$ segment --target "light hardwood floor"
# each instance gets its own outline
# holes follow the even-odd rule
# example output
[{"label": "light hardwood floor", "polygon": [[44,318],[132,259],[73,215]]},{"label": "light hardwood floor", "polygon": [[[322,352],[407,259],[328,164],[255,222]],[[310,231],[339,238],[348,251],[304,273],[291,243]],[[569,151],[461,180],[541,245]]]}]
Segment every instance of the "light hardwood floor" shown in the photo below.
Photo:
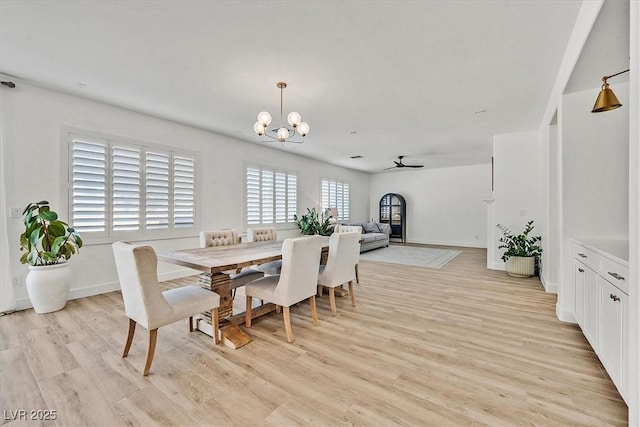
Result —
[{"label": "light hardwood floor", "polygon": [[[545,293],[538,279],[514,279],[501,272],[484,269],[486,250],[461,248],[464,252],[440,270],[361,261],[360,284],[356,286],[357,307],[353,308],[348,298],[338,298],[338,316],[332,318],[327,295],[318,299],[320,327],[313,327],[307,302],[291,309],[294,344],[287,344],[281,317],[274,313],[254,321],[250,333],[255,341],[238,350],[213,345],[211,338],[199,332],[189,333],[185,321],[160,328],[154,363],[149,377],[141,377],[148,334],[139,328],[128,358],[121,358],[128,326],[119,292],[70,301],[64,310],[42,316],[28,310],[0,317],[0,401],[5,419],[11,410],[56,409],[57,420],[49,425],[144,425],[363,425],[378,426],[397,425],[440,426],[459,425],[618,426],[627,424],[627,408],[577,326],[559,322],[554,315],[556,295]],[[188,283],[188,279],[165,283],[168,287]],[[3,419],[2,425],[21,424]]]}]

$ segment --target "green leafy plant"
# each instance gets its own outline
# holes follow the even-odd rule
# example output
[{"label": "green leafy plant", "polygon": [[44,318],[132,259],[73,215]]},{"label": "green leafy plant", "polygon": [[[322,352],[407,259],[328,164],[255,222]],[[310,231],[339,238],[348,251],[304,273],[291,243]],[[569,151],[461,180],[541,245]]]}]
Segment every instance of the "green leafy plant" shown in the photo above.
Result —
[{"label": "green leafy plant", "polygon": [[325,236],[332,235],[334,227],[329,221],[330,217],[327,218],[321,221],[318,213],[315,208],[307,209],[307,214],[302,215],[299,219],[297,215],[294,215],[294,221],[304,235],[313,235],[317,234]]},{"label": "green leafy plant", "polygon": [[25,251],[20,258],[20,263],[27,263],[34,266],[50,265],[62,263],[70,259],[72,255],[78,252],[83,243],[81,238],[74,228],[59,219],[57,213],[51,210],[48,201],[42,201],[35,203],[30,203],[23,211],[23,221],[26,229],[20,236],[20,251]]},{"label": "green leafy plant", "polygon": [[542,254],[542,249],[537,243],[541,241],[541,236],[535,236],[529,237],[529,235],[533,229],[533,219],[526,224],[525,229],[521,234],[513,235],[510,229],[498,223],[497,228],[501,230],[504,236],[498,240],[502,244],[497,247],[500,249],[507,249],[502,256],[502,260],[506,262],[510,257],[515,256],[523,257],[538,256]]}]

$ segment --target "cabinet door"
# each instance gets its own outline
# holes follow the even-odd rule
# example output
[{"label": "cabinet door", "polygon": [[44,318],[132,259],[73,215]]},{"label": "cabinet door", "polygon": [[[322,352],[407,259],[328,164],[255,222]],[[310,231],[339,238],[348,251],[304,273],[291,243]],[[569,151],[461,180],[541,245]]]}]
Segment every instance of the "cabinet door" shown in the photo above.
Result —
[{"label": "cabinet door", "polygon": [[575,300],[574,315],[579,326],[584,330],[585,328],[585,265],[576,261],[574,264],[574,273],[575,295]]},{"label": "cabinet door", "polygon": [[600,295],[598,288],[598,283],[597,274],[585,265],[583,274],[585,278],[584,285],[584,322],[583,333],[595,351],[599,354],[599,320],[599,306],[598,302]]},{"label": "cabinet door", "polygon": [[601,317],[601,336],[600,351],[599,355],[602,362],[613,381],[620,390],[622,385],[621,381],[623,377],[623,343],[625,339],[625,319],[628,300],[626,295],[606,280],[599,278],[601,293],[600,297]]}]

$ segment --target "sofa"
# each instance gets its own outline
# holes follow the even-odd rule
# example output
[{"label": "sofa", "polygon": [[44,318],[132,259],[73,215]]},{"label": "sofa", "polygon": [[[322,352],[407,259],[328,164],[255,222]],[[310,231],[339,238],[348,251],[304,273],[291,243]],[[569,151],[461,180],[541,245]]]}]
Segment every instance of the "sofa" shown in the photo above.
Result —
[{"label": "sofa", "polygon": [[362,241],[360,251],[360,253],[375,249],[388,246],[389,244],[389,238],[391,231],[390,225],[388,224],[373,222],[367,222],[363,223],[339,224],[335,226],[334,232],[352,231],[354,229],[348,229],[351,227],[359,226],[362,234]]}]

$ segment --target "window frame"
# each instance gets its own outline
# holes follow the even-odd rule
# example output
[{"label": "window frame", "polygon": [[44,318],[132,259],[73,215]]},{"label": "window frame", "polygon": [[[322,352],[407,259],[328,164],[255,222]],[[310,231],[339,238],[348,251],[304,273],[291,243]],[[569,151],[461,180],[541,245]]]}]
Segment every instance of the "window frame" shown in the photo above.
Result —
[{"label": "window frame", "polygon": [[[243,167],[243,197],[242,201],[243,223],[245,228],[262,227],[273,227],[279,230],[285,230],[296,229],[295,221],[291,215],[298,215],[299,190],[300,176],[298,171],[291,169],[253,162],[244,162]],[[260,213],[260,223],[249,223],[248,202],[249,193],[248,184],[248,172],[250,168],[259,170],[261,179],[264,171],[272,172],[273,176],[273,222],[263,222],[262,193],[262,182],[258,192],[260,195],[260,206],[257,211]],[[278,201],[276,197],[276,185],[277,174],[286,174],[285,186],[286,190],[284,197],[285,203],[286,220],[283,222],[277,222],[277,209]],[[289,204],[291,202],[289,176],[295,176],[295,206],[292,210]]]},{"label": "window frame", "polygon": [[[321,177],[320,182],[320,198],[319,196],[321,211],[322,213],[328,208],[334,207],[338,209],[338,218],[335,219],[338,221],[342,221],[346,222],[350,221],[351,207],[351,185],[348,181],[334,178],[325,177]],[[325,180],[328,182],[329,190],[331,187],[331,183],[333,182],[337,188],[338,184],[342,185],[343,189],[342,192],[341,203],[337,203],[338,193],[336,189],[336,202],[337,206],[325,206],[324,201],[323,189]],[[344,217],[344,188],[345,184],[348,188],[348,195],[347,206],[348,216]],[[331,198],[330,193],[328,197],[329,201]]]},{"label": "window frame", "polygon": [[[105,175],[105,230],[94,232],[88,231],[80,232],[85,245],[108,244],[119,240],[136,241],[148,241],[194,237],[198,235],[199,225],[199,166],[199,153],[195,151],[161,144],[137,140],[125,137],[77,128],[62,126],[61,131],[61,173],[66,176],[61,181],[61,194],[66,195],[66,206],[69,225],[73,226],[74,180],[73,174],[74,170],[74,140],[83,139],[90,143],[104,144],[106,148],[105,153],[106,168]],[[113,231],[113,149],[117,147],[139,149],[139,178],[140,182],[139,211],[139,229],[131,230]],[[149,152],[168,154],[169,158],[168,181],[169,221],[168,228],[156,229],[147,229],[146,181],[147,177],[145,161]],[[176,227],[175,182],[175,157],[193,159],[193,225],[189,227]]]}]

